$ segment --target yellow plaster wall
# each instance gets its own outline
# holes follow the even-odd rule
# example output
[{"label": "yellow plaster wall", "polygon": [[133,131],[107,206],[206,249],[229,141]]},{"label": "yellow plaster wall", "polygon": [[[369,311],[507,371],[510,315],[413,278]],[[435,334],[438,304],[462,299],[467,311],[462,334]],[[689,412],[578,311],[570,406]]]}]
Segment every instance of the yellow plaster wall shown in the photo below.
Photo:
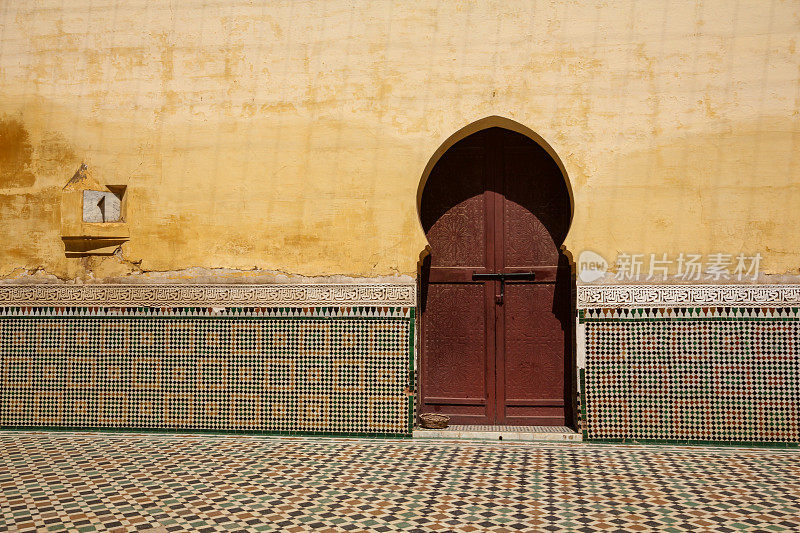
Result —
[{"label": "yellow plaster wall", "polygon": [[[304,275],[376,276],[414,273],[424,242],[415,207],[418,182],[429,159],[448,137],[471,122],[494,114],[518,121],[546,139],[561,158],[571,179],[576,209],[567,247],[575,254],[589,248],[611,259],[619,252],[762,252],[766,272],[796,274],[800,265],[800,57],[800,2],[787,0],[675,2],[469,1],[449,2],[151,1],[0,1],[0,278],[37,270],[68,279],[101,279],[133,272],[202,268],[261,269]],[[84,160],[102,183],[127,185],[130,238],[117,258],[66,259],[59,234],[59,191]]]}]

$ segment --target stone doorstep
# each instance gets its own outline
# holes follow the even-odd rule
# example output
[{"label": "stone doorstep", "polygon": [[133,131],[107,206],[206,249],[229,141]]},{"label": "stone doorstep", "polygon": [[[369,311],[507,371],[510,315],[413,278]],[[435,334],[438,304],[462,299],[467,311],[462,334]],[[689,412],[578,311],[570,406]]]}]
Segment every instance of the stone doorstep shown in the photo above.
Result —
[{"label": "stone doorstep", "polygon": [[523,441],[578,442],[582,441],[582,435],[567,427],[541,429],[537,427],[525,428],[517,426],[505,428],[501,427],[493,427],[489,429],[479,426],[472,430],[469,426],[456,426],[443,429],[425,429],[417,427],[413,429],[413,438],[434,439],[454,439],[500,441]]}]

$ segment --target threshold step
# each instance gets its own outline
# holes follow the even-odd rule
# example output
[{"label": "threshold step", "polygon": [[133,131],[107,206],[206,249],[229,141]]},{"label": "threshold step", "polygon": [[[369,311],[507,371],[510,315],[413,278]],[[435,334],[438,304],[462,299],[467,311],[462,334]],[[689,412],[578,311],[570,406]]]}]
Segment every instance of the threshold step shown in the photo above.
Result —
[{"label": "threshold step", "polygon": [[474,426],[460,425],[453,425],[443,429],[425,429],[417,427],[413,431],[413,438],[490,440],[497,441],[557,441],[561,442],[568,441],[578,442],[583,440],[581,434],[565,426],[501,426],[479,425]]}]

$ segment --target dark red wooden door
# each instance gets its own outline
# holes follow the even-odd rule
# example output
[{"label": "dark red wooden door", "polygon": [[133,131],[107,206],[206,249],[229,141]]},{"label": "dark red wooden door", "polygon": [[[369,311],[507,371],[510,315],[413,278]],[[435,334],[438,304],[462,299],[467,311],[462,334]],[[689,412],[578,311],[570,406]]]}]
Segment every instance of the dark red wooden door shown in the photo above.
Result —
[{"label": "dark red wooden door", "polygon": [[[544,149],[527,137],[504,129],[491,128],[467,137],[450,148],[435,165],[424,188],[421,208],[422,222],[432,250],[421,271],[422,318],[421,411],[446,413],[455,424],[557,425],[569,422],[569,402],[565,401],[571,389],[571,277],[567,259],[558,251],[567,231],[570,215],[569,195],[558,167]],[[534,273],[535,279],[476,280],[474,274]]]}]

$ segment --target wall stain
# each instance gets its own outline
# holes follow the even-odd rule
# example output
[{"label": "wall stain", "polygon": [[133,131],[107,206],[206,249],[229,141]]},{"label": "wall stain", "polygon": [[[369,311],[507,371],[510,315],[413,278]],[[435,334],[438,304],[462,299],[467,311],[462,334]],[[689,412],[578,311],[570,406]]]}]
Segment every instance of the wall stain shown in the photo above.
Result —
[{"label": "wall stain", "polygon": [[33,148],[30,142],[30,137],[22,122],[12,117],[4,116],[0,121],[0,188],[29,187],[35,183],[35,176],[30,170],[33,152]]},{"label": "wall stain", "polygon": [[63,135],[57,132],[46,132],[37,147],[36,154],[36,168],[37,174],[63,174],[67,172],[76,165],[78,159],[76,154]]},{"label": "wall stain", "polygon": [[[51,268],[52,260],[63,256],[63,246],[57,233],[60,222],[60,212],[57,201],[59,192],[57,188],[48,188],[36,194],[0,194],[0,247],[0,255],[7,264],[27,268]],[[40,253],[49,259],[44,262],[40,260]],[[13,225],[7,222],[14,221]]]}]

